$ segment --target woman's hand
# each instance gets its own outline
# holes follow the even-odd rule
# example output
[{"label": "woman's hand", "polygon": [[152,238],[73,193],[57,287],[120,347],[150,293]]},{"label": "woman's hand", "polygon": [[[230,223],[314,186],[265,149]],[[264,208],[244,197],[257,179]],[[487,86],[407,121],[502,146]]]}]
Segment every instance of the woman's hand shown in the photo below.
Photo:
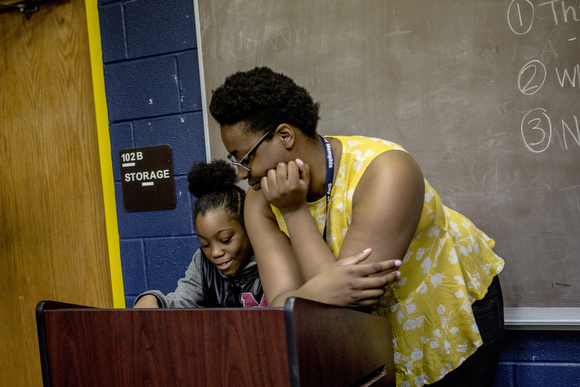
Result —
[{"label": "woman's hand", "polygon": [[158,302],[156,297],[150,294],[149,294],[140,298],[134,306],[134,308],[159,308]]},{"label": "woman's hand", "polygon": [[386,293],[388,285],[395,281],[400,275],[398,268],[401,264],[401,260],[392,260],[366,264],[362,262],[372,253],[371,249],[367,249],[362,252],[353,256],[338,261],[323,272],[304,284],[298,292],[297,296],[333,305],[356,308],[373,306],[377,304],[382,296]]},{"label": "woman's hand", "polygon": [[296,210],[307,205],[306,197],[310,183],[310,166],[299,159],[285,163],[278,163],[276,169],[272,169],[268,171],[266,176],[261,179],[261,188],[266,201],[277,208],[283,213]]}]

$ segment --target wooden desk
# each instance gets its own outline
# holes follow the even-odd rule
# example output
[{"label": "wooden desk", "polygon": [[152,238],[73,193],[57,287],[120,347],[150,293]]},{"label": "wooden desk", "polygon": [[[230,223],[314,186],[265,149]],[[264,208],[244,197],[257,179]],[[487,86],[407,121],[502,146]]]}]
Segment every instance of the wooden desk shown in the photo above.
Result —
[{"label": "wooden desk", "polygon": [[285,308],[127,309],[99,309],[47,301],[37,305],[37,318],[44,387],[85,386],[127,387],[144,386],[333,386],[395,386],[390,326],[387,319],[348,309],[292,298],[286,304]]}]

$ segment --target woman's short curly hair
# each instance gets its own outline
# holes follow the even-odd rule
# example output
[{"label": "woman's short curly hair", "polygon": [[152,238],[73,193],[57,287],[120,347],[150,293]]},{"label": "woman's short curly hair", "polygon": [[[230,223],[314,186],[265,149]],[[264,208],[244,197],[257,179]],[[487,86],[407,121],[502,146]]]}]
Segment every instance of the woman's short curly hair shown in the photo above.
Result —
[{"label": "woman's short curly hair", "polygon": [[295,126],[310,138],[317,138],[316,129],[319,118],[319,104],[315,103],[306,89],[297,85],[292,79],[284,75],[273,71],[267,67],[257,67],[245,72],[238,72],[227,77],[223,85],[217,88],[213,93],[210,105],[210,111],[212,115],[220,125],[233,125],[241,122],[245,123],[248,130],[265,133],[276,128],[281,124],[285,123]]},{"label": "woman's short curly hair", "polygon": [[231,218],[236,220],[245,228],[243,213],[244,202],[245,198],[245,191],[235,184],[239,181],[235,168],[230,163],[223,160],[214,160],[209,163],[201,162],[195,162],[187,176],[189,190],[197,199],[193,212],[194,220],[200,215],[204,215],[208,212],[214,210],[225,210]]}]

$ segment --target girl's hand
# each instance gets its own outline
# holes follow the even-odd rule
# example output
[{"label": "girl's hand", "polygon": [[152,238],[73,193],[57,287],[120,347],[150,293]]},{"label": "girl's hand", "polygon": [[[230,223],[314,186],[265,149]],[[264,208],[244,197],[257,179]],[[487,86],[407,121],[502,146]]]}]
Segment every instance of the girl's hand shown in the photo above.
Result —
[{"label": "girl's hand", "polygon": [[296,210],[307,205],[306,197],[310,183],[310,166],[299,159],[285,163],[279,162],[277,167],[268,171],[266,176],[261,179],[261,187],[264,197],[270,204],[275,206],[283,213]]},{"label": "girl's hand", "polygon": [[353,256],[338,261],[326,270],[303,285],[300,291],[302,297],[329,304],[346,307],[352,307],[356,308],[374,306],[387,291],[387,287],[399,277],[401,273],[397,270],[401,263],[400,259],[366,264],[362,263],[371,253],[371,249],[367,249],[362,252]]},{"label": "girl's hand", "polygon": [[140,298],[134,306],[134,308],[159,308],[159,305],[156,297],[150,294],[149,294]]}]

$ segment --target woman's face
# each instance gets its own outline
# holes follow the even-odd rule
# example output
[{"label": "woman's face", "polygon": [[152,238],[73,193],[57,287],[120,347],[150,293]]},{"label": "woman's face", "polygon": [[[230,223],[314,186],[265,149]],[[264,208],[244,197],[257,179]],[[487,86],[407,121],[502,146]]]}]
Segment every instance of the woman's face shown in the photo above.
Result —
[{"label": "woman's face", "polygon": [[[241,161],[253,148],[253,152],[249,155],[246,166],[251,170],[251,172],[239,167],[237,169],[238,177],[242,180],[247,179],[251,188],[256,191],[261,188],[260,183],[261,178],[266,175],[268,170],[275,167],[278,162],[275,144],[276,142],[271,139],[267,139],[259,143],[264,133],[254,132],[244,132],[245,123],[238,123],[233,125],[225,125],[221,127],[221,133],[222,141],[227,150],[236,160]],[[259,144],[255,149],[256,144]]]},{"label": "woman's face", "polygon": [[246,264],[250,257],[252,252],[250,243],[245,230],[237,220],[231,218],[225,210],[213,210],[196,217],[196,226],[199,240],[202,245],[202,249],[207,258],[226,276],[230,276],[236,273]]}]

